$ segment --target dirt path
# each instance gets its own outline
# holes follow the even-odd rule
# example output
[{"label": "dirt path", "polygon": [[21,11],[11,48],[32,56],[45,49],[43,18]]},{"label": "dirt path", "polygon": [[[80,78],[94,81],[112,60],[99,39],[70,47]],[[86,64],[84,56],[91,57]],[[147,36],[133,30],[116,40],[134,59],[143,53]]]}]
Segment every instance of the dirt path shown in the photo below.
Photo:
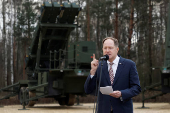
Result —
[{"label": "dirt path", "polygon": [[142,103],[134,103],[134,113],[170,113],[170,104],[168,103],[145,103],[145,107],[150,107],[148,109],[144,108],[146,109],[139,109],[137,108],[142,106]]},{"label": "dirt path", "polygon": [[[19,110],[17,109],[22,109],[22,107],[21,105],[17,105],[9,106],[0,107],[0,113],[93,113],[93,110],[94,104],[90,103],[85,103],[87,104],[83,104],[79,106],[74,105],[76,106],[67,107],[69,106],[60,106],[57,104],[38,104],[34,106],[36,107],[30,108],[25,108],[28,109],[30,110]],[[142,103],[134,103],[134,113],[170,113],[170,104],[168,103],[145,103],[145,106],[150,108],[148,109],[137,109],[137,107],[141,107],[142,105]]]}]

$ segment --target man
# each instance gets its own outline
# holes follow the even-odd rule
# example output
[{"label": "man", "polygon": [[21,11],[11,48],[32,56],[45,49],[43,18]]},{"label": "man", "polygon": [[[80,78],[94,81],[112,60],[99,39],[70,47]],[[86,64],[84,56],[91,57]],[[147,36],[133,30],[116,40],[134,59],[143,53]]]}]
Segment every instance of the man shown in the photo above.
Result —
[{"label": "man", "polygon": [[[98,113],[133,113],[133,105],[132,100],[131,98],[137,95],[141,92],[141,89],[138,75],[135,63],[133,61],[120,57],[122,56],[117,55],[119,50],[118,45],[118,40],[114,38],[110,37],[108,37],[103,40],[103,55],[107,55],[109,56],[109,60],[103,62],[102,72],[101,77],[101,82],[100,87],[111,86],[112,86],[113,90],[113,92],[109,95],[105,95],[100,92],[99,94],[99,98]],[[100,71],[101,67],[101,63],[96,59],[95,58],[95,54],[93,54],[93,60],[91,63],[91,67],[90,74],[87,79],[84,86],[86,94],[90,94],[94,92],[96,88],[96,80],[99,81]]]}]

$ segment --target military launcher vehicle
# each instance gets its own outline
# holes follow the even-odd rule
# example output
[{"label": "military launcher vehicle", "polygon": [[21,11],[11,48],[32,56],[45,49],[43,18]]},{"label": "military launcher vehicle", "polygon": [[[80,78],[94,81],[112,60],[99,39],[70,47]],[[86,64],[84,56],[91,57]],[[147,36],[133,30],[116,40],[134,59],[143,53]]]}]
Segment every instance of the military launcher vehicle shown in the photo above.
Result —
[{"label": "military launcher vehicle", "polygon": [[12,96],[18,95],[20,101],[23,106],[27,105],[32,107],[39,98],[53,98],[57,100],[60,105],[67,105],[69,106],[74,105],[75,95],[85,95],[84,88],[84,84],[90,70],[90,63],[92,60],[92,54],[95,53],[95,47],[96,47],[94,42],[88,41],[77,42],[69,44],[69,37],[71,32],[78,26],[75,22],[75,19],[78,18],[81,8],[77,3],[64,2],[62,5],[57,2],[44,2],[44,3],[41,9],[41,13],[38,24],[37,24],[34,36],[32,40],[31,46],[29,48],[28,57],[26,61],[27,80],[21,80],[17,83],[0,89],[0,92],[4,92],[6,91],[12,93],[1,99],[7,99]]}]

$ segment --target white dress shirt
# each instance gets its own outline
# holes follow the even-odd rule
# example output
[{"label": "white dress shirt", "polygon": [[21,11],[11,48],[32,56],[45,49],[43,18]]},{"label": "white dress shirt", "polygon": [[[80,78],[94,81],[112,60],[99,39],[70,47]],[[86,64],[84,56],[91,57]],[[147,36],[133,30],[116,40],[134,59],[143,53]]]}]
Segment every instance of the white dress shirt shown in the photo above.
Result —
[{"label": "white dress shirt", "polygon": [[[116,74],[116,73],[119,61],[120,57],[117,56],[113,62],[112,69],[113,69],[114,79]],[[107,60],[108,68],[108,72],[110,68],[110,63],[112,63]]]}]

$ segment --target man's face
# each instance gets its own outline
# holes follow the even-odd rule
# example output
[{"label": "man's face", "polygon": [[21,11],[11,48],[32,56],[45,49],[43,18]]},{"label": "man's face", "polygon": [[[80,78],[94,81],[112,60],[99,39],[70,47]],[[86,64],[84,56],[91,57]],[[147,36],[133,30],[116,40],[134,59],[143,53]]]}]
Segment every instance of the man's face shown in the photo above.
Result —
[{"label": "man's face", "polygon": [[103,55],[106,55],[106,53],[109,57],[109,62],[113,62],[113,61],[116,57],[119,50],[119,48],[115,46],[113,40],[109,39],[105,40],[105,42],[103,44]]}]

